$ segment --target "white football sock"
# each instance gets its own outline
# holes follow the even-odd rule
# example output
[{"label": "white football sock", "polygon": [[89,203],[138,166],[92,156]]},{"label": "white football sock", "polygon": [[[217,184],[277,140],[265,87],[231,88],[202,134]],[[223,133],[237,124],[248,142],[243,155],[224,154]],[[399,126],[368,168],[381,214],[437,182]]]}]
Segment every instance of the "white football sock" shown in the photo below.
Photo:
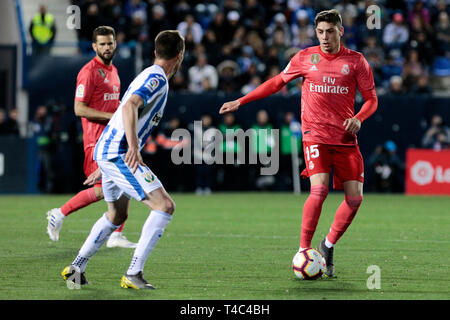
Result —
[{"label": "white football sock", "polygon": [[115,225],[110,222],[105,213],[93,226],[89,235],[86,239],[83,245],[79,251],[77,258],[73,261],[72,265],[78,266],[83,273],[90,257],[91,257],[95,254],[109,237],[113,231],[120,227]]},{"label": "white football sock", "polygon": [[149,255],[152,251],[161,237],[167,224],[172,220],[172,216],[162,211],[152,210],[149,216],[144,224],[140,237],[127,273],[129,275],[135,275],[144,270],[144,265]]},{"label": "white football sock", "polygon": [[330,248],[335,247],[333,246],[335,245],[330,242],[329,241],[327,237],[325,239],[325,246],[328,248]]}]

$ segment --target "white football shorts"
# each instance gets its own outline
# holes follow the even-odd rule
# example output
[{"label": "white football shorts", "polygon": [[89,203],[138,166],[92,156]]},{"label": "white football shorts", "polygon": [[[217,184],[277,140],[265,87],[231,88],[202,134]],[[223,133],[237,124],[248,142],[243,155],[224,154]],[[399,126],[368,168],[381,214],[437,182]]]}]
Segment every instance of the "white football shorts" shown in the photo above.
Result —
[{"label": "white football shorts", "polygon": [[139,165],[134,175],[124,160],[125,155],[113,159],[107,160],[98,160],[97,162],[102,174],[102,186],[105,202],[113,202],[119,199],[124,194],[129,198],[133,198],[139,201],[143,200],[145,197],[145,193],[149,193],[163,186],[155,174],[146,166]]}]

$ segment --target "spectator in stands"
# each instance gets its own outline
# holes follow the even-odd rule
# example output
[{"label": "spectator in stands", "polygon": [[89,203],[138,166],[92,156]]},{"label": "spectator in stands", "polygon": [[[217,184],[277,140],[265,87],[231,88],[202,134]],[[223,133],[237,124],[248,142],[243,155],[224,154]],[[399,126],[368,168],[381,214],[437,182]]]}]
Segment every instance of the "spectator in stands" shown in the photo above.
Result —
[{"label": "spectator in stands", "polygon": [[166,11],[163,5],[159,4],[154,4],[151,8],[149,16],[148,27],[149,40],[153,42],[159,32],[172,28],[168,20],[166,15]]},{"label": "spectator in stands", "polygon": [[291,40],[291,33],[289,25],[286,18],[284,14],[280,12],[281,13],[277,13],[273,18],[272,21],[269,25],[265,30],[267,37],[269,37],[274,34],[275,30],[283,30],[286,38],[285,37],[285,42],[289,43]]},{"label": "spectator in stands", "polygon": [[17,108],[13,108],[9,110],[8,115],[8,116],[3,124],[3,133],[6,134],[10,135],[19,136],[19,131],[18,116],[18,112]]},{"label": "spectator in stands", "polygon": [[404,80],[403,84],[406,90],[410,90],[412,86],[416,84],[418,79],[421,75],[425,74],[425,70],[422,64],[419,59],[418,51],[413,49],[408,52],[407,59],[403,67],[402,76]]},{"label": "spectator in stands", "polygon": [[433,52],[434,54],[433,42],[434,32],[430,25],[426,24],[420,16],[415,15],[413,19],[413,24],[411,25],[410,40],[410,46],[418,51],[419,56],[419,60],[423,63],[430,65],[433,61]]},{"label": "spectator in stands", "polygon": [[295,148],[299,158],[299,162],[302,163],[301,157],[302,151],[302,143],[301,136],[294,135],[292,126],[295,125],[297,126],[296,130],[300,132],[301,128],[299,122],[295,118],[294,112],[287,111],[284,115],[283,122],[280,127],[280,162],[279,171],[277,175],[277,185],[280,190],[292,190],[292,155]]},{"label": "spectator in stands", "polygon": [[[194,161],[195,165],[195,177],[196,187],[195,191],[197,195],[207,195],[211,194],[211,190],[213,181],[214,172],[212,164],[214,160],[213,157],[216,155],[204,151],[213,149],[212,145],[215,141],[216,137],[213,135],[209,134],[208,130],[214,128],[212,119],[211,115],[207,114],[203,114],[201,117],[201,122],[202,126],[201,137],[194,137],[194,139],[200,139],[196,141],[201,141],[201,148],[198,149],[194,147],[193,154],[194,159],[198,161]],[[196,130],[193,135],[197,134]],[[201,162],[198,165],[197,162]]]},{"label": "spectator in stands", "polygon": [[145,22],[147,22],[147,4],[145,1],[139,0],[127,0],[124,5],[124,8],[123,12],[126,18],[129,19],[133,19],[133,17],[137,15],[138,16]]},{"label": "spectator in stands", "polygon": [[429,11],[424,5],[422,0],[416,0],[413,5],[412,9],[409,11],[408,16],[408,21],[411,25],[414,23],[414,19],[417,17],[421,20],[426,24],[429,25],[430,23],[430,15]]},{"label": "spectator in stands", "polygon": [[364,56],[367,60],[372,69],[376,86],[380,85],[382,81],[382,68],[384,64],[384,52],[382,48],[377,44],[377,40],[375,36],[370,36],[366,38],[366,42],[365,46],[361,50]]},{"label": "spectator in stands", "polygon": [[236,130],[242,129],[241,125],[236,122],[235,114],[230,113],[223,115],[223,121],[218,127],[223,137],[223,142],[221,150],[224,160],[232,154],[234,161],[233,165],[228,163],[217,169],[219,174],[218,183],[226,190],[240,190],[247,185],[247,180],[244,175],[243,164],[237,161],[239,152],[243,152],[244,146],[241,146],[238,141],[234,139]]},{"label": "spectator in stands", "polygon": [[225,34],[226,30],[225,17],[224,13],[222,11],[218,11],[214,17],[208,28],[208,29],[212,30],[215,34],[217,39],[218,44],[224,44],[226,43],[224,39],[228,36],[226,35]]},{"label": "spectator in stands", "polygon": [[50,13],[47,12],[46,5],[40,5],[39,13],[36,13],[32,19],[29,27],[29,31],[32,41],[33,54],[38,55],[49,54],[54,42],[56,35],[56,25],[54,16]]},{"label": "spectator in stands", "polygon": [[207,54],[208,60],[211,64],[216,66],[220,61],[221,47],[218,41],[217,36],[214,30],[210,29],[207,29],[204,36],[202,41],[202,45],[204,46],[206,54]]},{"label": "spectator in stands", "polygon": [[265,20],[265,16],[266,14],[264,6],[256,0],[246,0],[244,4],[242,9],[243,23],[246,27],[250,28],[254,27],[255,19],[256,18],[260,19],[263,21]]},{"label": "spectator in stands", "polygon": [[[218,90],[224,93],[232,93],[240,90],[240,86],[237,80],[239,75],[239,67],[236,62],[230,60],[226,60],[222,62],[217,66],[217,70],[219,77],[219,81]],[[252,66],[248,69],[251,70]]]},{"label": "spectator in stands", "polygon": [[408,28],[404,24],[404,19],[401,13],[398,12],[393,15],[392,20],[389,24],[387,24],[384,30],[383,37],[383,43],[388,50],[393,49],[402,49],[405,45],[409,39],[409,32]]},{"label": "spectator in stands", "polygon": [[390,85],[388,93],[390,95],[402,95],[406,92],[405,91],[403,84],[403,80],[401,76],[395,75],[390,78]]},{"label": "spectator in stands", "polygon": [[187,37],[186,36],[189,31],[192,35],[194,43],[197,44],[201,42],[203,37],[203,30],[201,26],[197,21],[196,23],[194,16],[191,14],[187,14],[184,20],[177,25],[177,30],[180,32],[183,37]]},{"label": "spectator in stands", "polygon": [[52,192],[55,178],[53,162],[53,151],[54,147],[52,141],[52,136],[53,124],[52,119],[48,114],[47,108],[44,104],[37,107],[35,114],[34,119],[31,123],[31,134],[35,137],[38,148],[38,186],[40,191],[45,192]]},{"label": "spectator in stands", "polygon": [[[274,136],[272,131],[273,127],[269,120],[269,116],[266,110],[262,109],[257,112],[256,117],[256,123],[251,127],[252,131],[250,142],[250,152],[258,155],[262,155],[266,156],[271,154],[273,148],[278,141],[275,141]],[[275,183],[275,179],[274,176],[260,176],[260,168],[265,165],[259,162],[257,165],[252,167],[250,171],[251,173],[251,181],[254,181],[256,188],[262,190],[272,189]]]},{"label": "spectator in stands", "polygon": [[313,44],[315,37],[315,30],[313,26],[310,22],[309,16],[307,10],[301,9],[296,12],[295,16],[297,21],[291,25],[292,45],[296,46],[301,48],[304,43],[305,42]]},{"label": "spectator in stands", "polygon": [[389,140],[384,143],[384,145],[378,145],[372,154],[369,159],[369,166],[373,167],[375,176],[374,187],[373,191],[380,192],[402,192],[402,175],[404,171],[404,163],[399,158],[396,153],[397,151],[397,146],[393,141]]},{"label": "spectator in stands", "polygon": [[5,123],[6,121],[6,113],[4,109],[0,109],[0,135],[2,135],[6,133]]},{"label": "spectator in stands", "polygon": [[432,93],[432,88],[429,84],[429,79],[428,75],[424,74],[423,74],[418,77],[416,84],[413,85],[411,89],[412,93],[416,95],[425,95],[430,96]]},{"label": "spectator in stands", "polygon": [[223,43],[223,44],[227,44],[232,41],[234,35],[236,31],[240,26],[240,15],[238,11],[234,10],[233,10],[229,12],[228,12],[224,23],[223,30],[222,30],[224,33],[222,37]]},{"label": "spectator in stands", "polygon": [[252,91],[262,83],[261,79],[258,75],[254,75],[250,80],[250,82],[244,85],[241,90],[241,94],[244,95],[245,95]]},{"label": "spectator in stands", "polygon": [[430,127],[425,133],[422,140],[422,147],[432,149],[436,151],[439,151],[450,147],[450,129],[444,122],[443,118],[439,114],[434,114],[431,119]]},{"label": "spectator in stands", "polygon": [[435,25],[436,44],[437,48],[437,54],[441,56],[446,56],[450,59],[450,27],[449,16],[447,12],[444,11],[439,13],[438,21]]},{"label": "spectator in stands", "polygon": [[189,90],[194,93],[200,93],[212,90],[216,90],[218,85],[218,75],[215,67],[209,64],[207,58],[205,54],[201,54],[197,56],[197,61],[195,65],[188,69],[188,75],[189,81],[188,86]]},{"label": "spectator in stands", "polygon": [[345,46],[350,49],[353,50],[358,50],[358,46],[360,41],[359,36],[359,29],[357,25],[355,23],[355,18],[351,15],[345,15],[347,16],[343,16],[343,26],[345,31],[343,37],[343,41],[345,42]]},{"label": "spectator in stands", "polygon": [[82,7],[81,12],[81,28],[77,29],[79,40],[79,46],[82,53],[87,54],[94,53],[92,46],[92,35],[94,30],[100,25],[102,25],[102,18],[101,18],[98,5],[93,1],[85,3]]}]

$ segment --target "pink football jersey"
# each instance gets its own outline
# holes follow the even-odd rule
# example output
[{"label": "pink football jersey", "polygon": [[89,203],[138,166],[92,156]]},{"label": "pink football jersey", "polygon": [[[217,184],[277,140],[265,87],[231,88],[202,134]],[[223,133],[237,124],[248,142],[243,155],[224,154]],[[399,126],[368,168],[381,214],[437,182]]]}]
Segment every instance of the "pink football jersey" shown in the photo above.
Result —
[{"label": "pink football jersey", "polygon": [[[100,111],[114,113],[119,106],[120,98],[120,81],[117,70],[114,65],[107,66],[95,58],[82,67],[78,75],[77,80],[77,84],[75,96],[75,101],[79,101],[87,103],[89,107]],[[84,148],[94,147],[105,127],[108,121],[91,121],[82,117],[83,136]]]},{"label": "pink football jersey", "polygon": [[299,77],[303,77],[301,100],[302,140],[326,144],[339,145],[357,145],[356,135],[345,131],[343,124],[344,120],[355,116],[354,107],[356,87],[362,92],[374,89],[374,81],[372,72],[369,65],[363,55],[358,52],[348,49],[342,46],[337,54],[328,54],[323,52],[318,45],[300,51],[294,56],[281,74],[284,82],[288,82]]}]

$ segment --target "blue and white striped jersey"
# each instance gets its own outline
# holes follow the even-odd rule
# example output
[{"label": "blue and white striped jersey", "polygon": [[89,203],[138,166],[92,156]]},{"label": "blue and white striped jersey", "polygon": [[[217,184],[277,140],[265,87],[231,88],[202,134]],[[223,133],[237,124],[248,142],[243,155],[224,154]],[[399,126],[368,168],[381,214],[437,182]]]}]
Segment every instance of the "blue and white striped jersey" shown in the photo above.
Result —
[{"label": "blue and white striped jersey", "polygon": [[129,86],[118,108],[104,130],[96,145],[94,153],[94,160],[106,160],[113,159],[127,152],[128,147],[123,123],[122,108],[133,94],[139,95],[143,99],[144,105],[138,111],[137,133],[139,142],[140,149],[142,149],[154,127],[158,125],[163,115],[166,103],[169,88],[167,78],[163,69],[158,65],[152,65],[141,72],[132,82]]}]

